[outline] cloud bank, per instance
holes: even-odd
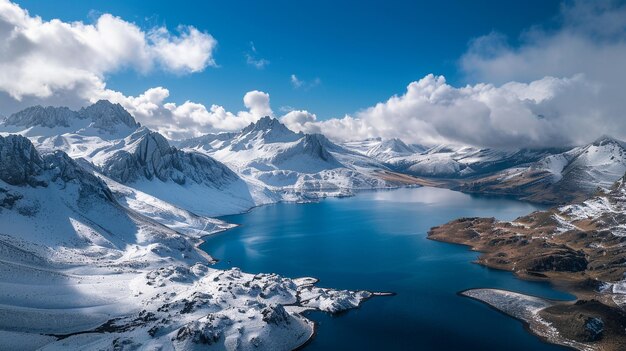
[[[496,147],[529,147],[560,146],[585,143],[605,133],[626,139],[626,102],[623,85],[626,80],[626,5],[611,1],[591,2],[576,1],[564,3],[556,20],[559,25],[557,29],[530,28],[519,36],[520,46],[511,46],[503,35],[494,32],[473,40],[467,52],[461,57],[459,65],[469,81],[478,82],[461,87],[454,87],[446,83],[445,77],[429,75],[408,85],[405,93],[346,117],[322,121],[308,119],[288,120],[291,128],[307,131],[321,131],[334,139],[343,140],[377,136],[401,138],[408,142],[427,143],[451,142]]]
[[[339,141],[371,137],[400,138],[408,142],[425,144],[458,143],[489,147],[538,147],[582,144],[606,133],[626,140],[626,101],[622,82],[626,81],[626,5],[611,1],[591,2],[574,1],[563,4],[553,27],[530,27],[521,34],[513,46],[503,34],[493,33],[471,40],[467,51],[459,60],[459,68],[469,83],[460,87],[450,85],[443,76],[431,74],[408,84],[405,92],[344,117],[320,120],[313,112],[294,110],[278,117],[293,130],[320,133]],[[213,54],[217,43],[211,35],[189,26],[179,26],[173,34],[164,27],[143,30],[136,25],[109,14],[102,15],[92,24],[56,20],[46,21],[5,0],[0,0],[0,105],[24,107],[35,103],[74,106],[104,98],[122,104],[143,124],[172,138],[182,138],[209,132],[237,130],[264,115],[273,115],[269,94],[254,90],[243,97],[245,111],[231,112],[219,105],[208,106],[190,101],[179,104],[168,101],[170,91],[163,87],[152,88],[137,96],[129,96],[106,88],[105,75],[124,69],[132,69],[144,74],[156,69],[182,74],[193,74],[215,65]],[[320,81],[303,81],[294,74],[289,79],[294,88],[304,89]]]
[[[4,95],[0,101],[9,101],[6,95],[17,102],[40,99],[53,101],[66,100],[79,104],[106,94],[105,76],[123,69],[133,69],[144,74],[156,68],[180,74],[196,73],[216,64],[212,55],[218,42],[209,34],[202,32],[191,26],[179,25],[174,34],[163,27],[155,27],[145,32],[135,24],[109,14],[102,14],[92,25],[81,22],[66,22],[56,19],[45,21],[37,16],[32,16],[18,5],[5,0],[0,0],[0,90]]]

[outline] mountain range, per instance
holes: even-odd
[[[0,253],[0,339],[19,340],[19,348],[34,349],[139,347],[192,350],[208,344],[244,341],[243,349],[295,349],[312,336],[314,324],[301,313],[308,310],[321,310],[333,313],[356,307],[373,293],[317,288],[313,278],[290,279],[273,274],[247,274],[235,269],[226,271],[210,268],[213,258],[195,248],[205,236],[233,226],[213,217],[244,212],[257,205],[286,201],[308,201],[330,196],[349,196],[358,191],[431,184],[473,193],[506,195],[533,201],[555,204],[606,192],[626,173],[626,143],[605,136],[587,145],[564,149],[502,150],[459,145],[426,146],[379,138],[339,143],[318,134],[295,133],[275,118],[264,117],[236,132],[214,134],[174,141],[141,125],[121,106],[104,100],[76,111],[63,107],[30,107],[0,121]]]
[[[75,112],[65,107],[31,107],[10,116],[0,124],[0,134],[18,134],[28,137],[39,151],[61,150],[111,182],[126,186],[127,193],[136,190],[204,215],[211,216],[240,212],[257,205],[281,201],[304,201],[326,196],[345,196],[360,190],[386,188],[418,183],[434,184],[472,193],[506,195],[543,203],[561,203],[591,195],[599,189],[607,189],[626,171],[623,142],[604,136],[590,144],[572,148],[520,149],[504,150],[449,144],[427,146],[405,143],[401,140],[376,138],[337,144],[320,134],[295,133],[273,117],[264,117],[237,132],[210,134],[184,140],[170,141],[160,134],[143,127],[119,105],[103,100]]]

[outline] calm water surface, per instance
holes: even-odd
[[[361,308],[336,316],[318,313],[308,315],[319,324],[318,333],[305,350],[565,350],[562,348],[544,343],[524,330],[522,324],[478,302],[456,295],[461,290],[479,287],[501,288],[556,299],[570,299],[570,295],[553,289],[549,284],[517,280],[511,273],[489,269],[471,263],[478,255],[465,247],[426,240],[428,228],[462,216],[477,216],[513,219],[537,209],[533,205],[508,199],[476,197],[448,190],[425,187],[363,193],[351,198],[329,199],[309,204],[279,204],[259,207],[246,214],[223,217],[226,221],[241,225],[234,229],[209,237],[201,248],[220,260],[218,268],[239,267],[247,273],[274,272],[291,277],[313,276],[320,279],[319,286],[346,289],[397,292],[396,296],[374,298],[364,303]]]

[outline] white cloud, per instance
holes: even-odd
[[[582,75],[563,79],[546,77],[527,84],[514,82],[498,86],[487,84],[469,85],[459,88],[447,84],[443,76],[428,75],[420,80],[410,83],[403,95],[393,96],[386,101],[361,111],[352,116],[324,121],[313,121],[305,119],[289,119],[289,127],[307,132],[321,132],[336,140],[350,140],[372,137],[392,138],[397,137],[409,142],[430,144],[448,142],[497,147],[518,147],[560,146],[581,143],[605,133],[616,130],[614,125],[609,127],[598,122],[596,118],[600,112],[594,100],[598,98],[597,86],[588,82]],[[621,127],[625,127],[624,122],[620,122]]]
[[[563,4],[557,20],[560,27],[544,29],[537,27],[530,28],[520,35],[520,46],[510,46],[503,34],[493,33],[473,40],[468,51],[460,60],[460,65],[468,80],[476,83],[461,87],[454,87],[446,83],[444,77],[431,75],[409,84],[405,93],[346,117],[316,122],[305,121],[303,126],[291,126],[305,130],[315,127],[333,138],[343,140],[374,136],[399,137],[411,142],[426,143],[455,142],[486,146],[510,147],[559,146],[586,143],[603,134],[626,138],[626,100],[623,93],[626,79],[626,4],[610,1],[592,2],[576,1]]]
[[[81,22],[64,22],[57,19],[46,21],[37,16],[32,16],[18,5],[5,0],[0,0],[0,91],[18,101],[32,97],[49,98],[65,94],[78,100],[89,100],[105,90],[105,75],[128,67],[143,73],[150,71],[156,65],[166,70],[182,73],[198,72],[209,66],[214,65],[213,52],[217,43],[213,37],[190,26],[179,26],[176,36],[162,26],[145,32],[135,24],[109,14],[102,14],[92,25]]]
[[[290,79],[291,83],[294,88],[298,88],[302,86],[304,83],[300,80],[298,78],[295,74],[292,74],[290,77]]]
[[[202,104],[190,101],[179,104],[166,101],[169,96],[169,91],[161,87],[156,87],[148,90],[137,97],[127,96],[117,92],[110,91],[100,97],[120,104],[125,108],[142,124],[163,134],[167,137],[173,139],[178,139],[196,136],[212,132],[237,131],[266,115],[274,116],[270,106],[269,94],[257,90],[248,92],[244,95],[243,102],[248,111],[228,112],[223,106],[213,104],[208,108]]]
[[[250,42],[250,51],[246,53],[245,52],[246,62],[247,64],[254,67],[258,69],[262,69],[266,66],[270,64],[270,61],[266,59],[258,57],[257,50],[253,42]]]
[[[294,89],[297,89],[302,88],[307,90],[311,88],[315,87],[321,84],[321,80],[318,78],[313,79],[315,80],[309,81],[305,81],[298,78],[295,74],[291,74],[290,79],[290,81]]]
[[[480,146],[513,147],[560,146],[587,142],[604,133],[626,139],[626,101],[623,97],[623,83],[626,79],[626,71],[622,67],[626,59],[626,6],[610,2],[574,2],[563,6],[559,19],[562,26],[555,29],[532,28],[523,33],[518,46],[510,46],[502,35],[494,33],[474,40],[460,61],[461,69],[473,83],[462,87],[450,86],[442,76],[429,75],[408,85],[405,93],[350,115],[323,121],[311,112],[287,108],[280,120],[296,131],[321,132],[338,141],[370,137],[399,137],[406,141],[429,144],[443,142],[465,143]],[[170,92],[162,87],[151,88],[138,96],[128,96],[106,88],[104,78],[106,74],[128,67],[144,73],[157,66],[177,72],[195,72],[215,63],[212,55],[216,40],[192,27],[179,27],[177,36],[159,28],[144,32],[134,24],[108,14],[100,16],[94,24],[66,23],[57,20],[47,21],[31,16],[17,5],[0,0],[0,101],[6,114],[16,104],[48,103],[71,106],[105,98],[122,104],[142,123],[172,138],[181,138],[209,132],[237,130],[265,115],[273,115],[269,94],[255,90],[247,93],[243,100],[246,110],[233,113],[218,105],[207,106],[190,101],[179,104],[167,101]],[[294,88],[307,89],[321,83],[319,79],[304,81],[294,74],[289,77]]]
[[[215,62],[213,58],[213,52],[218,42],[209,34],[200,32],[193,26],[178,26],[179,36],[172,35],[166,28],[162,27],[155,28],[148,33],[149,40],[152,44],[152,48],[156,55],[156,59],[164,65],[165,67],[177,72],[198,72],[203,70],[208,66],[215,66]]]
[[[281,122],[296,132],[319,133],[322,131],[317,124],[317,119],[316,115],[305,110],[291,110],[284,115],[280,118]]]
[[[251,114],[259,118],[265,116],[273,116],[273,113],[270,107],[270,99],[269,94],[256,90],[245,93],[243,100],[245,106],[249,109]]]

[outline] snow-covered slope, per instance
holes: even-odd
[[[532,170],[544,171],[551,174],[550,182],[571,183],[578,187],[592,191],[600,187],[607,189],[611,187],[619,178],[621,178],[626,170],[626,144],[613,138],[604,136],[598,139],[592,143],[584,146],[575,148],[567,152],[547,157],[538,162],[531,167]]]
[[[508,169],[491,176],[472,180],[461,186],[461,190],[489,193],[508,194],[536,201],[552,203],[564,202],[583,199],[601,189],[609,189],[626,171],[626,145],[622,142],[613,138],[604,136],[585,146],[577,147],[565,152],[544,157],[538,161],[527,166]]]
[[[414,154],[423,152],[428,149],[424,147],[416,144],[407,145],[402,140],[395,138],[390,139],[374,138],[373,138],[363,140],[346,142],[342,144],[345,148],[358,152],[381,162],[385,162],[393,158],[402,157],[406,157]]]
[[[121,105],[112,103],[106,100],[100,100],[94,104],[78,111],[73,111],[66,107],[51,107],[33,106],[12,115],[5,119],[0,126],[5,133],[15,133],[30,137],[51,137],[69,133],[87,136],[96,136],[107,139],[117,138],[128,134],[140,126],[134,119]]]
[[[387,183],[375,175],[375,170],[386,169],[380,163],[334,144],[322,135],[297,133],[290,130],[274,118],[265,117],[251,124],[238,133],[225,133],[200,137],[181,141],[178,145],[185,150],[205,153],[228,165],[249,184],[257,203],[273,202],[279,200],[299,200],[323,196],[348,194],[357,189],[368,189],[386,187]]]
[[[141,127],[133,134],[93,153],[86,159],[93,164],[99,172],[115,181],[131,188],[203,216],[215,216],[243,212],[255,205],[247,185],[236,174],[223,164],[206,155],[196,152],[185,152],[172,147],[162,135]]]
[[[225,165],[203,154],[184,152],[172,147],[163,136],[137,124],[132,116],[119,105],[104,101],[100,101],[77,112],[64,108],[36,106],[17,113],[9,117],[0,128],[5,133],[16,130],[30,139],[39,150],[46,152],[61,150],[77,160],[83,160],[92,164],[91,170],[105,176],[110,185],[115,189],[119,201],[124,204],[136,203],[135,199],[150,196],[155,200],[163,201],[166,208],[173,206],[206,217],[243,212],[255,205],[247,185]],[[144,215],[150,215],[153,211],[147,211]],[[134,210],[146,209],[142,206]]]
[[[391,158],[386,161],[389,167],[397,171],[424,177],[462,178],[484,174],[492,173],[518,165],[531,163],[558,151],[551,149],[528,150],[530,149],[513,150],[481,149],[468,146],[446,145],[438,145],[423,152],[407,156]]]
[[[313,324],[301,315],[304,310],[315,309],[335,312],[354,307],[372,294],[366,292],[334,291],[313,286],[315,280],[308,278],[292,280],[272,274],[245,274],[236,269],[225,271],[213,269],[206,265],[205,255],[195,249],[203,232],[173,230],[119,204],[105,183],[61,151],[41,156],[27,138],[12,135],[0,138],[0,338],[2,349],[43,350],[162,349],[193,350],[210,347],[223,350],[291,350],[304,343],[313,334]],[[219,221],[213,221],[214,229],[220,231]],[[159,201],[147,205],[159,205]]]

